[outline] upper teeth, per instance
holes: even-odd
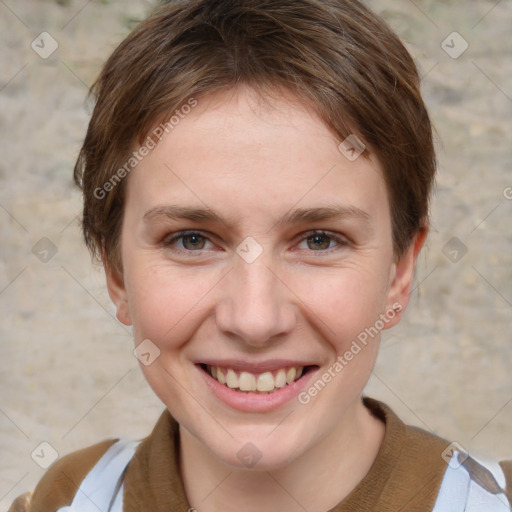
[[[288,384],[292,384],[296,380],[301,377],[304,367],[291,367],[287,369],[282,368],[273,372],[268,371],[260,374],[255,374],[244,371],[238,373],[231,369],[227,369],[216,366],[207,366],[208,373],[219,382],[232,389],[238,389],[241,391],[252,392],[256,391],[263,392],[271,392]]]

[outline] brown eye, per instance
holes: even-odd
[[[327,235],[323,234],[316,234],[307,238],[307,244],[309,249],[316,250],[325,250],[329,248],[332,240],[332,238]]]
[[[205,238],[198,234],[192,234],[188,235],[181,236],[182,241],[182,245],[185,249],[190,250],[199,250],[204,248],[205,242]]]
[[[169,234],[162,239],[161,245],[173,253],[179,255],[192,257],[192,253],[198,253],[193,255],[198,257],[203,255],[205,251],[210,251],[218,249],[207,234],[197,231],[189,231],[177,232]]]

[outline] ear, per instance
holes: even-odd
[[[395,263],[391,266],[390,283],[386,307],[387,316],[391,317],[391,311],[394,311],[394,315],[386,324],[386,329],[396,325],[401,319],[410,299],[410,293],[416,261],[426,239],[428,232],[428,228],[425,224],[418,232],[411,242],[409,246]]]
[[[128,299],[122,271],[114,269],[112,266],[104,261],[104,266],[106,277],[108,292],[110,297],[116,308],[116,316],[119,321],[128,326],[132,324],[131,316],[129,310]]]

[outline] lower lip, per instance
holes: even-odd
[[[308,383],[317,371],[316,369],[311,369],[302,377],[293,383],[285,386],[269,394],[260,394],[256,393],[235,391],[220,383],[200,367],[198,366],[198,370],[202,376],[206,384],[215,397],[232,408],[246,412],[265,412],[277,409],[297,397],[302,390],[306,387]]]

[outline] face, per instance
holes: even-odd
[[[291,97],[264,102],[250,89],[204,97],[129,175],[121,241],[122,275],[107,271],[108,285],[120,322],[133,325],[135,343],[152,343],[161,353],[150,365],[141,365],[147,381],[180,424],[180,428],[222,462],[243,468],[245,451],[263,455],[259,467],[280,468],[328,439],[333,440],[356,421],[362,391],[369,377],[377,355],[380,331],[395,324],[406,304],[415,255],[415,245],[396,263],[393,253],[390,212],[385,185],[378,162],[364,154],[352,162],[338,148],[339,142],[317,117]]]

